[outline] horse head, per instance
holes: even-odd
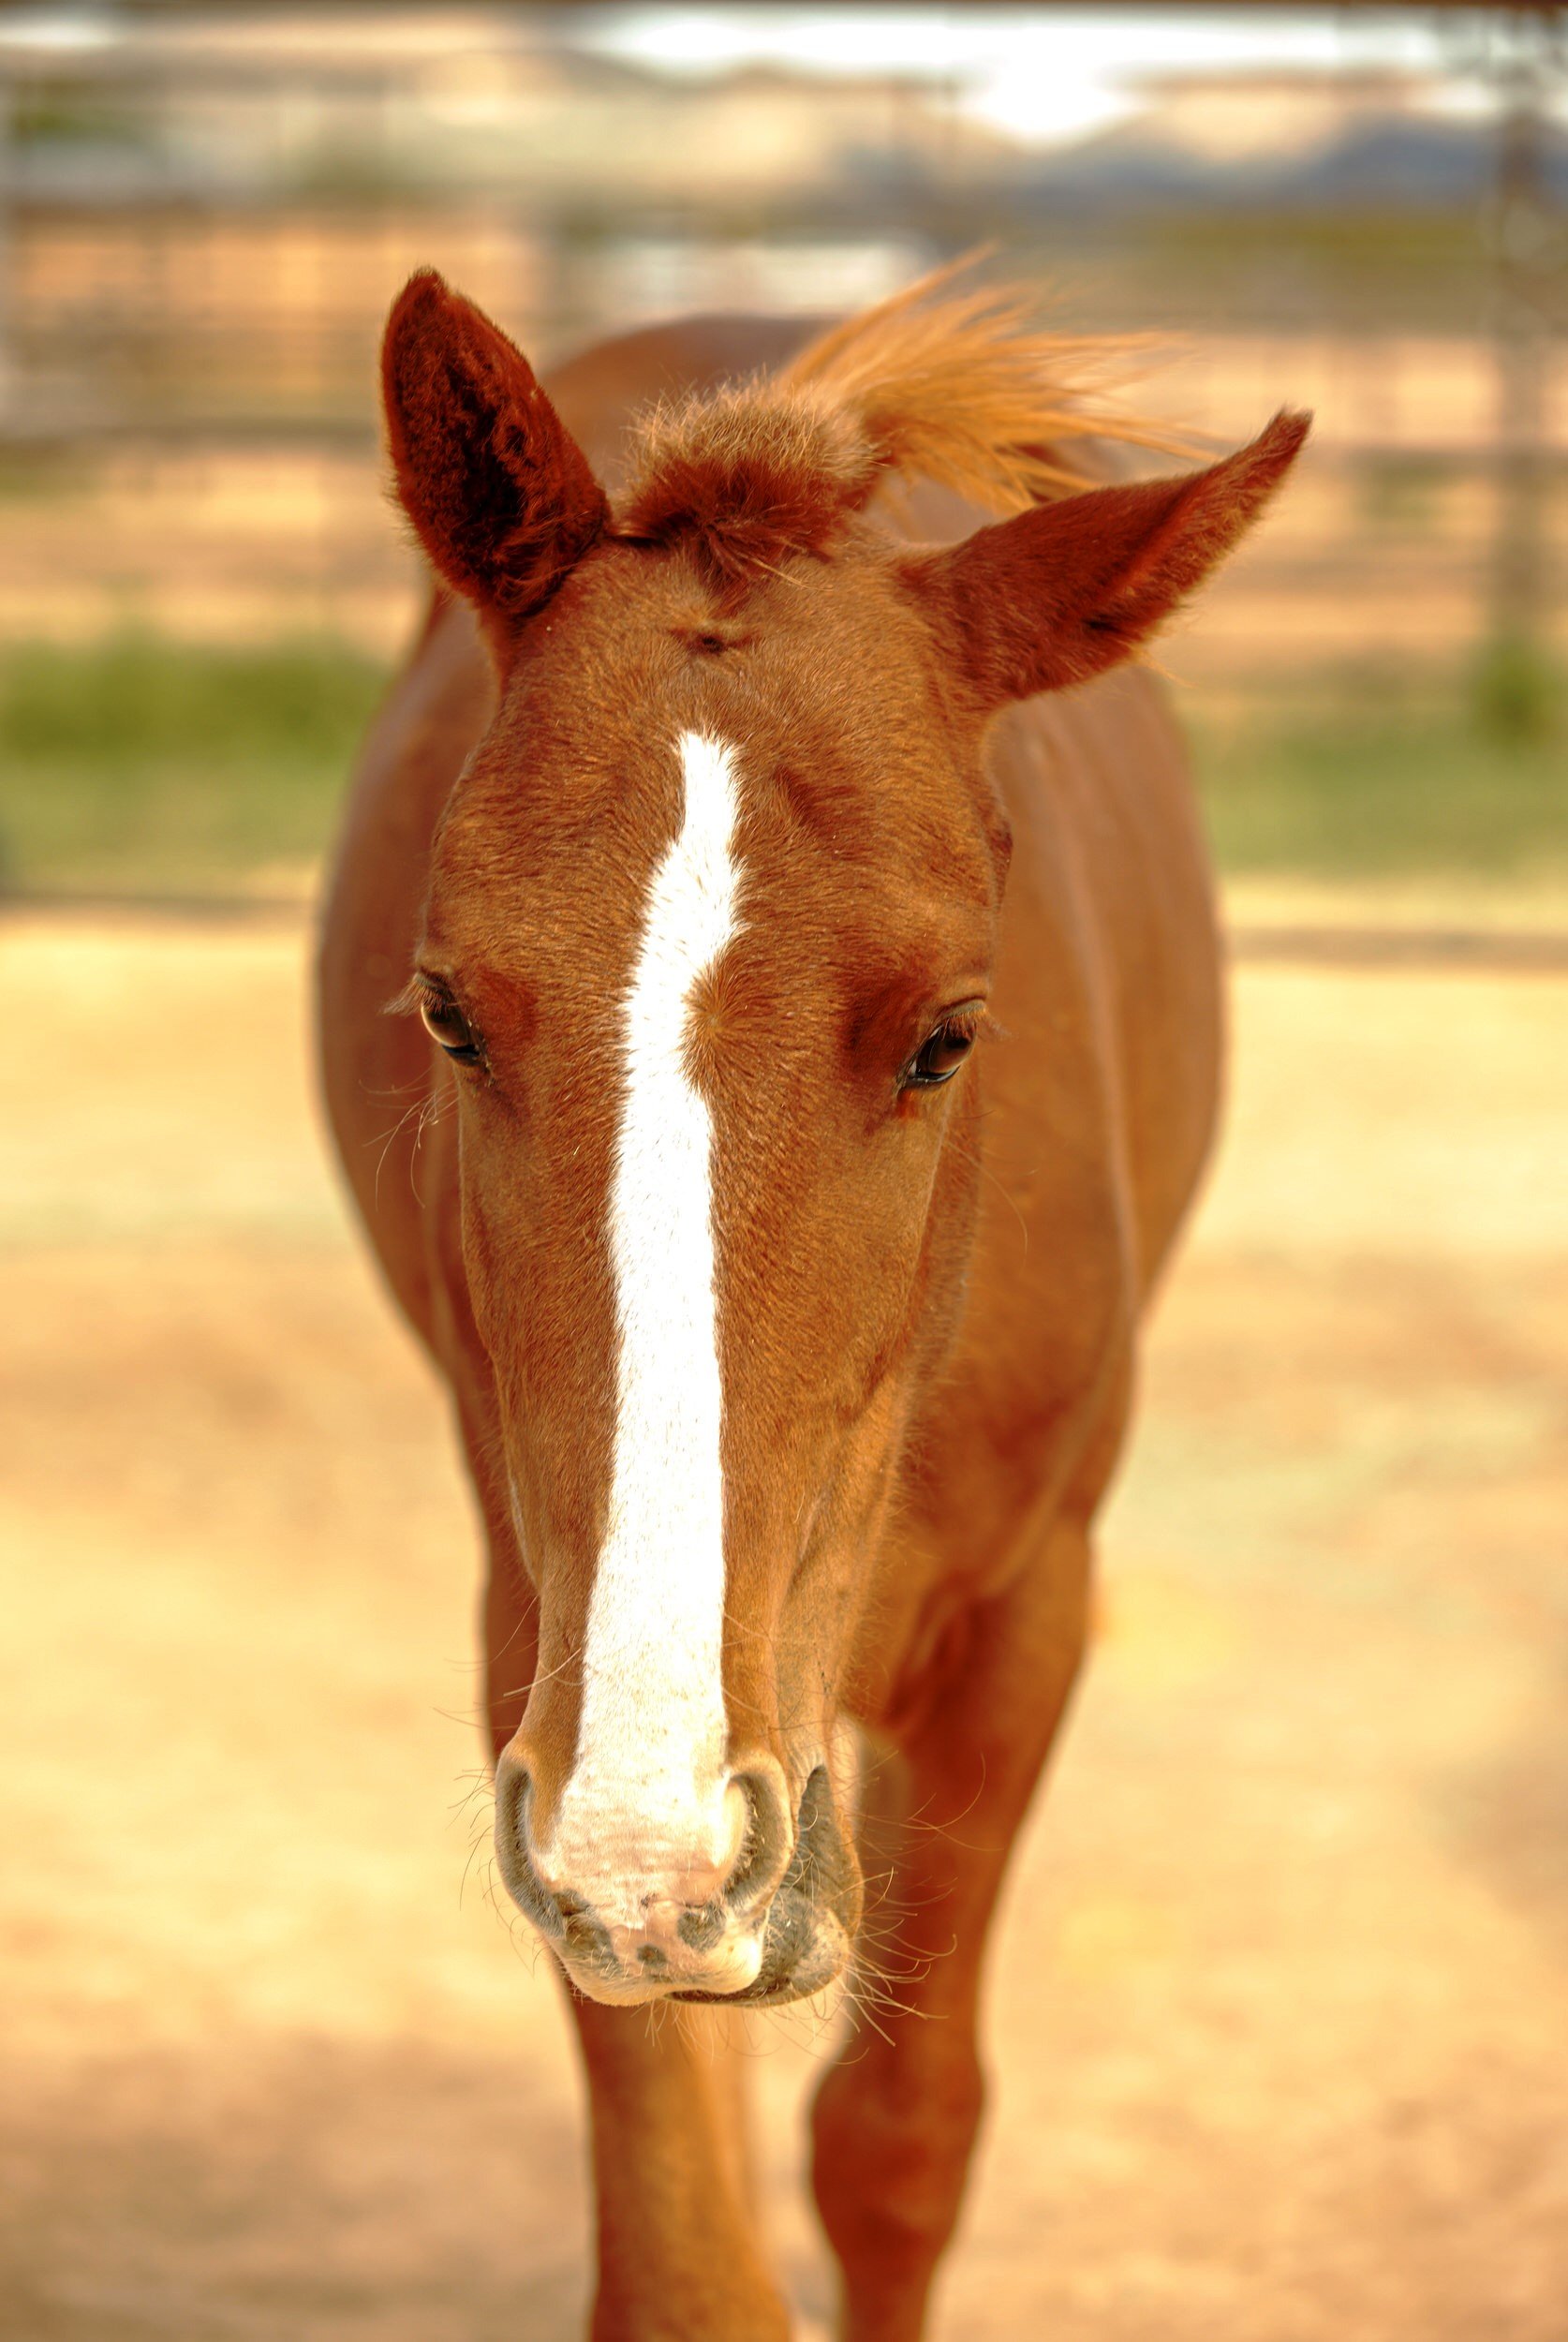
[[[987,725],[1010,702],[1087,681],[1130,655],[1244,530],[1296,453],[1305,419],[1282,416],[1238,455],[1179,478],[1060,492],[1062,424],[972,297],[939,317],[898,304],[820,342],[781,377],[654,415],[626,483],[610,495],[513,345],[470,304],[424,274],[399,299],[386,334],[385,401],[398,495],[436,570],[476,611],[496,667],[494,711],[440,823],[409,1002],[448,1060],[457,1116],[462,1273],[497,1396],[503,1481],[539,1615],[539,1658],[525,1713],[498,1765],[496,1844],[504,1880],[584,1994],[619,2003],[671,1996],[781,2002],[820,1989],[843,1968],[860,1915],[842,1717],[853,1674],[876,1674],[879,1636],[866,1564],[897,1528],[913,1421],[940,1425],[940,1380],[960,1330],[978,1189],[987,1012],[1011,842],[984,757]],[[879,482],[914,469],[1021,507],[951,545],[912,543],[872,512]]]

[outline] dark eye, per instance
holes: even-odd
[[[957,1074],[972,1047],[979,1029],[982,1008],[977,1002],[949,1013],[906,1066],[900,1077],[901,1089],[935,1088],[946,1083]]]
[[[419,1001],[421,1018],[429,1035],[453,1061],[464,1064],[478,1063],[482,1057],[482,1045],[479,1036],[454,1001],[446,993],[432,987],[422,990]]]

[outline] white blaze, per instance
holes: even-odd
[[[734,1849],[725,1797],[726,1725],[720,1675],[725,1595],[721,1412],[712,1213],[712,1127],[707,1104],[688,1077],[685,1056],[691,992],[736,931],[737,870],[731,852],[738,803],[731,749],[690,732],[679,740],[685,792],[683,825],[651,878],[638,956],[623,1011],[624,1104],[609,1211],[619,1337],[614,1450],[608,1522],[589,1606],[577,1753],[543,1864],[550,1876],[585,1897],[609,1927],[637,1927],[644,1895],[668,1893],[693,1861],[722,1863]]]

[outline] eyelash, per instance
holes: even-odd
[[[984,1004],[975,1003],[949,1013],[931,1031],[901,1070],[898,1085],[901,1091],[936,1089],[946,1086],[964,1067],[978,1037],[984,1015]],[[448,990],[430,979],[417,974],[392,1006],[395,1012],[418,1014],[429,1037],[452,1063],[469,1067],[484,1063],[484,1040]],[[442,1026],[462,1038],[443,1037]]]
[[[484,1039],[445,987],[417,974],[396,1006],[419,1015],[429,1037],[452,1063],[466,1066],[484,1063]],[[443,1024],[462,1034],[463,1038],[444,1038],[439,1028]]]
[[[984,1011],[979,1003],[950,1012],[936,1027],[903,1068],[899,1081],[900,1089],[928,1089],[942,1087],[954,1078],[968,1059],[978,1037]],[[952,1053],[951,1063],[941,1061],[944,1050]]]

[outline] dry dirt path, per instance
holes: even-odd
[[[1056,1781],[1023,1849],[992,1994],[996,2110],[938,2327],[949,2342],[1564,2342],[1568,2314],[1568,979],[1252,970],[1238,985],[1238,1074],[1228,1156],[1154,1341],[1140,1442],[1110,1521],[1099,1653]],[[551,1980],[489,1901],[469,1710],[474,1538],[436,1400],[348,1239],[307,1104],[299,935],[19,919],[4,927],[0,1498],[7,1629],[1,1656],[0,2334],[9,2342],[567,2342],[584,2297],[584,2216],[576,2087]],[[757,2024],[755,2047],[779,2246],[807,2313],[825,2309],[824,2279],[797,2193],[791,2116],[818,2054],[808,2020]]]

